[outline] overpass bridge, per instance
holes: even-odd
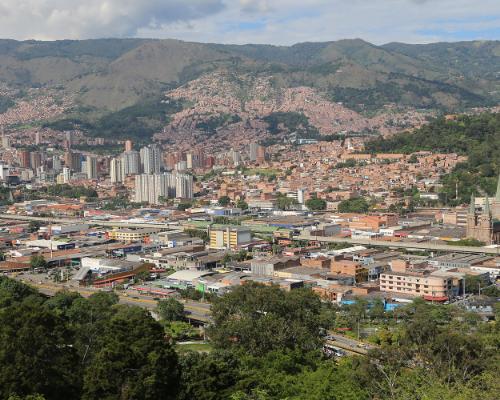
[[[428,242],[408,242],[400,241],[396,242],[379,240],[365,239],[358,238],[354,239],[350,238],[343,238],[319,236],[304,234],[302,234],[294,238],[300,240],[316,241],[324,244],[333,243],[346,243],[356,245],[362,245],[372,247],[383,247],[423,251],[441,251],[463,253],[476,254],[500,255],[500,248],[463,246],[457,246]]]

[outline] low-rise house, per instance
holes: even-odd
[[[282,270],[288,268],[300,265],[300,258],[295,256],[296,257],[274,257],[262,259],[255,259],[251,261],[251,269],[252,275],[263,276],[274,276],[276,271]]]

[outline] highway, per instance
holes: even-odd
[[[102,290],[90,287],[80,287],[70,283],[64,284],[56,284],[51,282],[43,281],[42,274],[39,275],[21,275],[15,278],[34,287],[42,293],[49,296],[53,296],[58,292],[65,289],[69,291],[77,292],[84,297],[88,297]],[[138,306],[153,311],[157,305],[157,301],[150,297],[138,294],[132,289],[122,293],[116,292],[118,294],[120,303],[129,305]],[[184,308],[187,313],[186,317],[195,321],[206,323],[210,322],[210,304],[186,300],[187,301],[180,301],[184,303]]]
[[[373,247],[384,247],[395,248],[412,249],[428,251],[440,251],[464,253],[477,254],[485,254],[498,255],[500,252],[500,248],[473,247],[467,246],[454,246],[441,244],[437,244],[429,242],[416,243],[412,242],[395,242],[379,240],[363,239],[341,238],[333,237],[317,236],[302,234],[295,238],[298,240],[304,240],[317,241],[321,243],[346,243],[356,245],[361,245]]]

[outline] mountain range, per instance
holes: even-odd
[[[328,102],[340,104],[351,110],[372,115],[390,105],[419,109],[458,111],[473,107],[497,105],[500,100],[500,41],[479,41],[417,45],[396,43],[377,46],[358,39],[318,43],[302,43],[291,46],[202,44],[171,40],[143,39],[100,39],[94,40],[49,42],[0,40],[0,84],[23,93],[33,88],[52,91],[71,97],[75,111],[105,115],[149,102],[186,85],[207,84],[216,85],[222,73],[244,92],[249,79],[256,81],[263,79],[274,92],[259,94],[262,98],[282,95],[284,89],[310,88]],[[204,88],[193,88],[198,91]]]

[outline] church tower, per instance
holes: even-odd
[[[467,238],[473,238],[475,234],[475,229],[477,224],[477,220],[475,206],[475,198],[474,193],[472,193],[470,202],[469,209],[467,216],[467,227],[466,234]]]
[[[490,210],[489,201],[488,197],[486,197],[485,202],[482,213],[478,219],[478,230],[477,239],[490,245],[492,238],[492,219]]]
[[[485,198],[485,203],[482,211],[480,215],[476,215],[475,204],[475,198],[472,193],[470,206],[467,218],[467,229],[466,234],[467,238],[471,238],[487,244],[492,244],[494,239],[493,236],[493,222],[488,197]]]
[[[491,208],[492,218],[495,219],[500,220],[500,174],[498,180],[497,184],[497,188],[495,197],[493,200]]]

